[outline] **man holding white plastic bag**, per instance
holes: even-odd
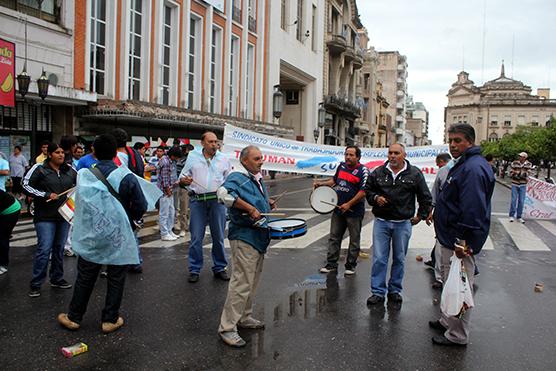
[[[474,145],[475,132],[472,126],[468,124],[453,124],[448,131],[448,139],[450,152],[454,159],[454,165],[450,170],[443,188],[437,200],[434,215],[434,225],[441,252],[441,269],[443,281],[447,283],[451,264],[450,260],[453,256],[452,264],[462,264],[462,268],[466,273],[466,277],[460,275],[459,280],[466,279],[469,292],[472,296],[475,264],[474,255],[479,254],[488,236],[490,226],[491,206],[491,199],[495,183],[493,171],[488,163],[481,154],[480,147]],[[464,346],[468,344],[471,308],[464,309],[457,315],[448,315],[453,311],[447,310],[449,303],[441,303],[442,312],[440,320],[428,322],[431,328],[442,331],[443,335],[434,336],[432,340],[434,344],[450,346]],[[447,293],[442,293],[445,301]]]

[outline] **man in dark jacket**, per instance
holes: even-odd
[[[119,166],[125,166],[129,168],[129,170],[138,176],[144,178],[144,164],[143,159],[140,153],[135,149],[126,145],[129,137],[126,131],[120,128],[116,128],[110,133],[116,138],[117,146],[117,154],[114,159],[114,162]]]
[[[404,263],[412,230],[412,226],[427,218],[431,205],[432,198],[423,175],[417,167],[413,166],[405,159],[406,153],[403,144],[391,144],[388,150],[388,161],[370,174],[366,189],[366,197],[369,204],[373,206],[373,212],[375,219],[373,230],[373,259],[371,277],[371,296],[367,301],[368,305],[384,304],[386,293],[390,304],[402,304],[402,284],[404,273]],[[390,249],[392,245],[392,263],[390,279],[387,288],[386,279]],[[419,205],[417,215],[415,215],[415,201],[416,197]]]
[[[97,278],[102,265],[85,259],[81,255],[78,259],[78,273],[73,294],[68,313],[59,313],[58,322],[63,326],[71,330],[77,330],[84,315]],[[107,264],[107,285],[105,306],[102,312],[102,332],[108,333],[112,332],[123,326],[125,320],[118,314],[123,294],[127,265],[115,265]],[[128,173],[121,181],[119,185],[115,190],[118,194],[122,205],[130,222],[131,228],[135,229],[135,221],[140,220],[147,209],[147,203],[138,181],[133,174]],[[116,154],[116,140],[112,135],[104,134],[96,138],[93,145],[95,157],[100,161],[95,166],[107,180],[110,174],[118,168],[112,160]]]
[[[495,181],[492,169],[488,163],[481,155],[480,147],[474,145],[475,132],[472,126],[468,124],[456,124],[451,126],[448,132],[449,150],[454,159],[455,164],[450,170],[435,205],[434,220],[435,229],[441,252],[441,274],[445,283],[450,269],[450,259],[455,252],[456,256],[462,260],[471,290],[473,290],[474,273],[475,263],[474,255],[479,254],[488,236],[490,224],[491,208],[491,197],[493,193]],[[435,345],[466,345],[468,341],[470,315],[471,309],[467,309],[461,317],[450,317],[441,313],[441,320],[428,322],[432,328],[442,331],[445,335],[435,336],[431,339]]]

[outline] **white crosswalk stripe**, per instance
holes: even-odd
[[[279,209],[284,212],[298,212],[286,217],[304,219],[311,225],[304,236],[282,240],[272,240],[270,247],[274,249],[304,249],[322,239],[321,243],[326,245],[330,229],[330,215],[323,215],[317,214],[308,208]],[[492,221],[501,225],[515,245],[517,250],[531,252],[551,251],[554,245],[548,246],[541,238],[530,227],[532,223],[536,223],[546,230],[556,240],[556,222],[545,220],[528,221],[524,224],[516,222],[510,223],[508,218],[502,217],[494,217]],[[145,218],[145,222],[148,226],[138,232],[141,248],[163,248],[184,247],[190,242],[190,234],[186,232],[186,236],[175,241],[161,241],[156,223],[158,216],[151,214]],[[13,238],[10,244],[11,248],[35,246],[37,242],[36,234],[31,220],[24,220],[19,222],[13,232]],[[422,222],[413,227],[412,235],[409,246],[410,249],[431,249],[434,245],[435,237],[434,228]],[[372,244],[372,235],[374,220],[370,220],[365,223],[362,228],[360,245],[362,249],[369,249]],[[504,247],[494,242],[489,235],[482,251],[491,251]],[[347,231],[342,243],[342,249],[347,249],[349,242],[349,235]],[[202,248],[211,248],[210,237],[208,232]],[[225,247],[229,249],[229,240],[225,238]]]

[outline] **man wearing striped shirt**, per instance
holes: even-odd
[[[333,178],[323,181],[314,181],[314,187],[325,186],[334,187],[338,198],[338,206],[333,213],[331,223],[326,265],[320,269],[321,274],[337,271],[342,239],[347,228],[349,230],[350,240],[346,259],[344,276],[354,276],[360,249],[360,237],[365,207],[365,187],[369,173],[367,168],[359,162],[361,155],[361,150],[356,146],[347,146],[344,154],[345,162],[341,162]]]

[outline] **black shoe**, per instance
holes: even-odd
[[[51,287],[63,289],[70,289],[72,286],[72,284],[68,283],[66,280],[62,279],[60,281],[56,282],[51,282]]]
[[[188,282],[193,283],[195,283],[199,281],[199,274],[194,273],[190,273],[188,280]]]
[[[425,265],[429,267],[434,268],[435,265],[434,264],[432,260],[430,260],[425,262],[424,261],[424,265]]]
[[[373,295],[367,299],[367,305],[369,306],[373,305],[380,304],[384,303],[385,299],[384,297],[377,295]]]
[[[435,321],[429,321],[428,323],[430,328],[432,328],[432,329],[444,332],[448,329],[441,324],[443,323],[439,323],[441,322],[437,320]]]
[[[101,271],[100,274],[100,278],[107,278],[108,274],[107,271]]]
[[[388,293],[387,298],[388,296],[388,301],[394,303],[401,303],[403,300],[402,296],[398,293]]]
[[[445,336],[441,335],[439,336],[433,336],[432,339],[433,344],[437,345],[452,346],[460,347],[464,347],[468,344],[461,344],[453,342],[446,338]]]
[[[28,296],[33,298],[41,296],[41,293],[40,288],[30,288],[29,293],[28,291]]]
[[[440,290],[443,288],[443,283],[439,281],[434,281],[436,282],[433,282],[431,286],[433,289],[437,289]]]
[[[228,273],[224,270],[216,273],[214,273],[214,277],[221,280],[225,281],[229,281],[230,279]]]

